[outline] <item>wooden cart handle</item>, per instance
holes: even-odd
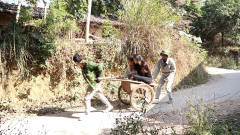
[[[115,81],[124,81],[132,83],[141,84],[146,84],[146,83],[138,81],[130,80],[128,79],[124,79],[119,77],[100,77],[97,79],[102,80]],[[152,84],[147,84],[153,87],[157,86],[157,84],[155,83],[150,83]]]

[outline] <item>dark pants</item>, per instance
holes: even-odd
[[[137,75],[133,75],[133,80],[145,82],[144,83],[150,84],[152,81],[152,77],[148,77]]]

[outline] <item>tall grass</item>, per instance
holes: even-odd
[[[32,56],[28,50],[31,45],[31,43],[30,39],[28,35],[24,33],[22,33],[22,24],[19,24],[11,23],[9,27],[2,32],[4,32],[1,40],[2,42],[0,46],[0,50],[1,54],[0,58],[2,63],[0,64],[4,64],[8,71],[12,70],[16,66],[22,72],[24,71],[27,64],[29,60],[32,60]]]
[[[133,0],[129,1],[127,0],[123,0],[122,2],[124,11],[120,12],[120,19],[124,24],[124,28],[122,32],[121,38],[124,43],[123,48],[123,52],[129,54],[141,53],[142,54],[149,57],[153,56],[152,53],[153,52],[157,49],[158,51],[159,45],[160,43],[163,35],[162,35],[165,30],[167,25],[170,23],[176,23],[180,18],[178,15],[177,17],[175,13],[168,5],[168,4],[161,1],[155,0]]]
[[[177,15],[177,10],[171,8],[169,3],[156,0],[137,0],[125,1],[123,0],[123,10],[120,14],[120,20],[125,24],[123,29],[121,32],[120,37],[123,43],[122,46],[122,56],[127,55],[131,55],[137,53],[143,55],[146,61],[150,64],[152,71],[154,70],[154,66],[157,61],[160,57],[160,53],[163,49],[170,51],[170,57],[174,58],[177,66],[177,70],[174,82],[174,86],[183,87],[178,85],[195,85],[203,82],[207,79],[207,74],[203,68],[202,64],[206,57],[206,51],[196,44],[190,41],[188,38],[180,36],[177,30],[175,30],[173,26],[177,26],[178,22],[182,17]]]
[[[76,67],[72,60],[73,54],[77,52],[83,55],[85,59],[104,65],[105,71],[105,76],[121,76],[125,71],[127,62],[125,61],[126,56],[136,53],[143,55],[153,72],[155,64],[160,57],[159,54],[162,49],[167,49],[176,62],[177,67],[177,71],[174,82],[174,86],[183,82],[185,78],[189,78],[188,85],[191,85],[197,81],[196,78],[200,80],[206,79],[205,73],[201,65],[205,57],[205,51],[190,41],[190,40],[180,36],[176,30],[168,26],[169,23],[176,23],[180,17],[176,16],[174,11],[167,4],[157,0],[133,0],[131,1],[123,1],[124,10],[120,13],[124,28],[120,32],[119,37],[111,38],[106,43],[102,44],[83,45],[72,41],[68,41],[59,38],[55,38],[56,50],[52,51],[48,48],[45,49],[53,53],[44,58],[44,62],[41,67],[27,68],[32,72],[36,72],[39,74],[32,74],[28,79],[24,78],[23,80],[19,79],[18,73],[14,73],[9,78],[0,92],[3,93],[1,98],[8,98],[11,103],[13,103],[27,107],[32,106],[37,107],[42,104],[56,104],[56,102],[77,103],[80,105],[83,96],[87,85],[82,77],[80,70]],[[59,22],[50,21],[50,27],[45,27],[53,30],[57,27],[52,27],[54,24]],[[43,30],[41,34],[46,34],[46,36],[50,36],[55,33],[47,33],[47,30]],[[47,23],[39,23],[43,26],[49,25]],[[44,56],[40,52],[38,56]],[[8,61],[11,65],[14,62]],[[54,34],[59,34],[59,30]],[[106,85],[106,90],[110,90]],[[36,55],[31,55],[35,58],[36,58]],[[32,52],[36,52],[34,49]],[[105,93],[110,93],[109,91]]]

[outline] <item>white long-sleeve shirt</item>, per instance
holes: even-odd
[[[168,58],[165,64],[164,60],[163,62],[163,59],[159,59],[157,63],[156,62],[155,70],[153,76],[154,81],[157,77],[159,73],[159,72],[161,68],[161,72],[164,74],[169,74],[169,76],[174,76],[176,71],[176,66],[175,62],[172,58]]]

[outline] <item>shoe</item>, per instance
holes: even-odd
[[[82,116],[78,118],[78,121],[84,121],[86,119],[86,115],[85,117],[83,116]]]
[[[85,111],[85,115],[89,115],[90,111]]]
[[[103,111],[104,113],[109,112],[113,109],[113,106],[109,106],[108,108]]]
[[[90,111],[96,111],[97,109],[93,107],[90,107]]]
[[[159,99],[154,99],[153,102],[153,104],[158,104],[159,103]]]
[[[85,113],[85,116],[82,116],[78,118],[78,121],[83,121],[87,119],[88,119],[89,116],[90,115]]]
[[[82,121],[84,120],[80,117],[79,116],[78,121]]]
[[[173,104],[173,100],[170,100],[166,103],[170,104]]]

